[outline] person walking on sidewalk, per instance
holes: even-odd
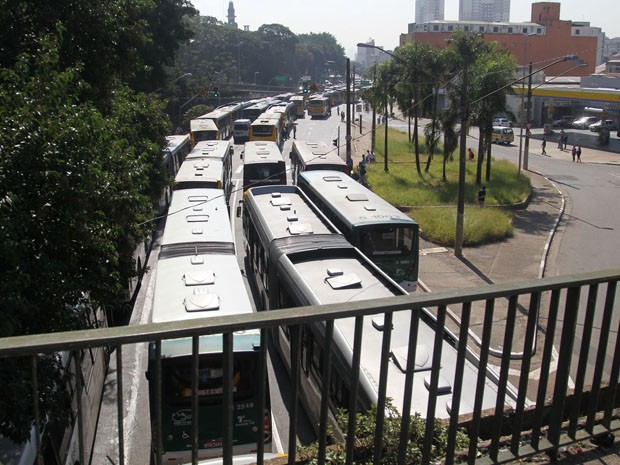
[[[576,151],[577,161],[579,163],[581,163],[581,152],[582,154],[581,146],[578,146]]]
[[[546,139],[543,135],[541,146],[542,150],[541,155],[546,155]]]
[[[558,139],[558,149],[563,150],[564,138],[565,132],[563,128],[560,132]]]
[[[576,156],[576,148],[574,144],[571,151],[572,157],[572,161],[575,162]]]

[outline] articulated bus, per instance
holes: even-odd
[[[192,149],[191,139],[189,134],[183,135],[172,135],[166,137],[167,145],[163,150],[163,161],[164,167],[170,179],[174,179],[183,162]],[[163,214],[168,207],[172,192],[172,185],[168,185],[164,190],[156,208],[159,215]]]
[[[282,133],[283,129],[282,122],[282,118],[280,113],[264,113],[251,123],[250,127],[249,140],[252,141],[271,141],[276,143],[280,147],[282,144]]]
[[[243,186],[244,190],[250,187],[265,185],[280,184],[286,184],[287,182],[285,161],[279,148],[275,142],[267,141],[246,142],[243,158],[244,162],[243,175]]]
[[[195,119],[190,121],[190,134],[191,138],[192,146],[195,146],[198,142],[202,141],[213,140],[220,140],[220,133],[216,125],[212,120],[208,119]]]
[[[346,173],[347,167],[345,161],[343,161],[334,149],[323,142],[294,140],[292,144],[290,155],[292,170],[291,176],[294,183],[298,183],[298,177],[301,172],[316,170],[331,170]]]
[[[431,396],[436,400],[435,418],[450,418],[455,375],[458,371],[457,362],[456,336],[448,330],[441,333],[436,332],[436,319],[430,311],[422,308],[419,312],[405,311],[380,313],[363,317],[361,323],[361,355],[358,366],[354,365],[353,351],[359,318],[342,318],[334,320],[333,335],[326,337],[326,323],[320,322],[296,328],[284,326],[273,330],[272,338],[287,368],[291,369],[291,336],[300,330],[301,360],[300,399],[315,429],[321,424],[319,416],[325,375],[327,371],[325,351],[331,352],[330,380],[327,392],[331,413],[328,420],[337,436],[339,432],[332,415],[340,408],[365,412],[379,401],[381,377],[387,376],[385,396],[392,399],[395,407],[402,413],[406,380],[408,345],[416,346],[411,403],[411,410],[425,417]],[[354,305],[359,301],[407,295],[407,293],[343,237],[336,228],[296,186],[264,186],[247,190],[244,196],[243,223],[247,261],[259,295],[260,310],[271,311],[285,308],[343,303]],[[460,414],[472,413],[477,389],[478,358],[469,350],[464,363]],[[490,370],[483,386],[483,409],[495,407],[498,386],[491,381],[493,374]],[[437,347],[441,347],[438,390],[431,390],[431,367]],[[417,332],[410,340],[413,317],[418,321]],[[389,348],[384,345],[384,333],[389,339]],[[353,397],[354,385],[359,395]]]
[[[290,102],[294,103],[295,107],[296,115],[297,118],[304,118],[305,116],[305,97],[302,95],[295,95],[290,98]]]
[[[176,176],[174,186],[175,190],[188,188],[199,187],[223,189],[227,204],[230,198],[233,186],[233,160],[234,148],[230,141],[204,141],[197,144],[187,156]]]
[[[206,114],[199,116],[198,119],[204,119],[213,121],[218,129],[221,139],[225,140],[229,139],[232,133],[232,127],[233,121],[231,111],[231,109],[227,107],[221,107],[223,108],[218,108]]]
[[[304,171],[298,175],[298,185],[346,237],[348,241],[359,249],[388,275],[409,292],[414,292],[417,288],[419,261],[419,228],[418,223],[349,176],[340,171]]]
[[[294,102],[281,102],[272,105],[266,112],[267,114],[272,113],[277,113],[281,114],[283,126],[284,128],[289,129],[296,120],[297,119],[296,112],[296,108]]]
[[[316,96],[318,97],[313,97],[308,100],[308,115],[312,118],[324,118],[331,115],[331,106],[329,98],[321,96]]]
[[[271,451],[271,416],[267,381],[260,368],[267,354],[261,348],[263,341],[259,329],[232,334],[232,371],[228,372],[223,334],[199,336],[195,345],[190,337],[150,343],[147,372],[152,438],[153,463],[180,464],[192,463],[191,431],[196,420],[199,440],[198,459],[222,457],[225,432],[223,428],[224,415],[232,415],[233,455],[257,453],[259,441],[265,444],[264,451]],[[175,191],[165,227],[157,265],[152,314],[152,323],[182,321],[190,319],[251,313],[253,309],[237,262],[230,222],[225,206],[222,191],[217,189],[188,189]],[[232,380],[231,404],[227,404],[224,379]],[[197,390],[192,389],[197,382]]]

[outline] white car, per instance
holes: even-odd
[[[510,121],[506,118],[494,118],[492,122],[493,126],[498,127],[510,127],[512,126]]]
[[[587,116],[586,117],[582,117],[574,121],[573,122],[573,127],[577,129],[585,129],[589,127],[589,125],[597,121],[598,119],[597,117]]]
[[[595,132],[599,132],[604,128],[608,129],[610,131],[616,131],[618,130],[618,126],[616,122],[612,120],[606,119],[608,120],[601,120],[589,125],[589,127],[590,131]]]

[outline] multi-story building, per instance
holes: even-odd
[[[357,47],[357,52],[356,61],[360,63],[363,67],[367,67],[374,63],[380,63],[390,58],[388,54],[382,52],[374,48]],[[375,46],[375,40],[370,38],[364,44]],[[384,47],[377,46],[381,49]]]
[[[585,76],[595,72],[596,65],[602,63],[604,36],[600,28],[591,27],[589,23],[560,20],[560,2],[539,2],[532,4],[531,21],[518,23],[474,21],[435,21],[409,24],[408,34],[401,34],[400,45],[414,42],[430,44],[439,48],[444,48],[447,40],[455,30],[460,29],[465,31],[483,33],[485,42],[497,42],[503,48],[511,52],[520,66],[525,66],[531,62],[540,68],[565,55],[577,55],[586,65],[572,70],[576,65],[570,61],[559,63],[545,70],[545,74],[551,76],[563,75],[569,72],[576,76]]]
[[[416,22],[426,22],[436,20],[444,20],[444,10],[445,12],[444,0],[415,0],[415,18]]]
[[[508,22],[510,14],[510,0],[460,0],[459,9],[459,21],[493,21]]]

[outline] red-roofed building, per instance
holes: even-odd
[[[604,35],[600,28],[592,27],[586,22],[560,20],[560,2],[540,2],[532,4],[531,21],[524,23],[468,21],[432,21],[420,24],[416,23],[409,24],[408,34],[401,34],[400,45],[414,42],[430,44],[442,49],[454,30],[460,29],[465,31],[482,33],[486,42],[497,42],[502,47],[512,53],[519,67],[532,62],[535,70],[566,55],[577,55],[587,66],[570,70],[576,65],[570,61],[559,63],[545,70],[545,74],[551,76],[561,75],[570,71],[570,75],[585,76],[595,72],[596,65],[601,63],[603,55]]]

